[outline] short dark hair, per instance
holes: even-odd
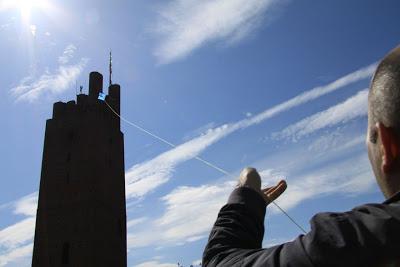
[[[376,70],[371,83],[368,100],[369,104],[369,116],[370,122],[374,124],[381,121],[386,127],[393,127],[399,134],[400,124],[400,45],[398,47],[392,50],[379,64]]]

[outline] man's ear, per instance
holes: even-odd
[[[396,134],[392,127],[387,127],[382,123],[377,123],[376,127],[377,127],[381,143],[382,163],[381,168],[384,173],[389,173],[393,168],[395,163],[399,156],[400,150],[400,143]]]

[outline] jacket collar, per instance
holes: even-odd
[[[391,203],[400,201],[400,191],[399,191],[396,193],[388,199],[387,200],[382,203],[384,204],[389,204]]]

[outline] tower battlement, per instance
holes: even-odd
[[[81,93],[77,95],[76,101],[72,100],[67,102],[57,102],[53,104],[53,114],[52,118],[57,120],[72,119],[76,116],[84,116],[90,113],[95,113],[101,116],[104,120],[108,120],[113,123],[109,126],[120,128],[120,120],[107,105],[107,104],[118,114],[120,114],[120,85],[116,84],[109,85],[108,94],[105,98],[105,102],[98,99],[99,93],[103,93],[103,76],[97,72],[91,72],[89,82],[89,95]]]

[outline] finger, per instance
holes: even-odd
[[[287,186],[286,182],[284,181],[280,181],[274,188],[267,193],[266,194],[267,197],[269,201],[274,201],[276,199],[286,190]]]
[[[286,183],[286,182],[282,180],[278,182],[277,185],[270,187],[266,188],[262,190],[263,196],[266,202],[269,203],[273,201],[275,199],[270,199],[269,195],[274,191],[278,189],[276,188],[279,188],[280,184]]]
[[[274,189],[267,194],[268,198],[272,201],[274,201],[276,199],[286,190],[287,186],[286,182],[285,181],[281,181]]]
[[[263,193],[267,193],[271,191],[276,187],[274,186],[266,188],[265,188],[261,190]]]
[[[280,181],[274,186],[269,187],[262,189],[262,192],[267,194],[271,192],[276,189],[279,185],[280,184],[286,181],[282,180]]]

